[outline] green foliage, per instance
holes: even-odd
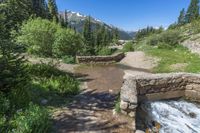
[[[198,55],[192,53],[186,48],[180,45],[175,46],[177,47],[165,48],[161,48],[152,46],[145,44],[145,41],[144,41],[139,44],[137,44],[137,50],[141,50],[148,54],[149,55],[155,57],[159,59],[158,64],[153,70],[154,73],[159,73],[178,72],[182,72],[182,71],[186,72],[195,73],[199,73],[200,71],[200,59]],[[184,68],[176,69],[172,69],[172,67],[171,66],[175,64],[187,64]]]
[[[148,27],[143,29],[142,29],[138,31],[135,37],[136,40],[139,40],[143,38],[153,34],[160,33],[164,30],[163,29],[161,26],[159,29],[156,29],[152,27]]]
[[[75,64],[76,63],[75,58],[76,57],[70,56],[63,56],[62,59],[63,62],[67,64]]]
[[[89,16],[86,20],[84,24],[83,35],[83,36],[85,40],[86,49],[85,50],[85,54],[94,55],[95,55],[95,46],[93,34],[91,23],[91,17]]]
[[[83,37],[85,41],[85,47],[83,52],[81,52],[85,55],[98,55],[100,49],[106,49],[103,47],[106,47],[110,45],[113,41],[117,41],[119,37],[118,32],[118,30],[116,29],[112,31],[111,31],[104,25],[96,24],[96,25],[92,27],[92,23],[91,16],[90,18],[89,16],[84,25],[83,36]]]
[[[52,77],[47,79],[43,79],[40,81],[39,81],[41,86],[45,88],[48,88],[49,90],[57,92],[58,94],[65,95],[75,95],[79,93],[79,83],[74,79],[68,76],[60,76],[56,77],[52,76]]]
[[[20,56],[12,53],[9,53],[9,50],[5,50],[4,48],[4,52],[3,54],[0,58],[0,91],[7,93],[14,89],[19,88],[23,88],[27,86],[27,82],[29,78],[28,77],[27,73],[26,66],[23,62],[23,59],[19,57]]]
[[[49,116],[45,115],[48,112],[41,110],[34,105],[29,106],[30,100],[29,90],[30,86],[29,85],[30,79],[27,68],[26,61],[20,54],[15,52],[20,50],[15,41],[10,34],[14,30],[16,33],[22,22],[27,20],[31,15],[33,13],[32,2],[38,2],[37,0],[31,1],[33,0],[7,0],[0,3],[0,63],[0,132],[5,133],[9,132],[24,133],[29,133],[31,132],[36,133],[40,133],[46,132],[47,126],[49,126],[49,121],[45,118],[49,118]],[[29,32],[26,33],[29,34]]]
[[[149,39],[147,41],[149,42],[147,43],[153,46],[158,45],[160,43],[160,39],[161,40],[159,35],[155,34],[156,35],[153,35],[147,38]]]
[[[186,12],[185,14],[185,9],[183,8],[180,13],[180,16],[178,18],[178,25],[182,25],[186,23],[186,17],[185,19]]]
[[[134,51],[134,49],[133,42],[127,42],[123,47],[122,51],[125,52],[129,52]]]
[[[32,6],[31,10],[32,8],[32,13],[35,17],[48,18],[49,18],[49,12],[46,1],[44,0],[31,0],[32,2]]]
[[[58,22],[58,9],[56,3],[56,1],[54,0],[48,0],[48,7],[50,15],[50,18],[54,20],[52,21]]]
[[[103,26],[100,26],[96,29],[95,34],[95,42],[96,40],[95,45],[97,47],[103,47],[108,45],[108,34],[106,29],[105,26],[101,25]]]
[[[6,114],[6,112],[8,112],[10,105],[10,101],[6,98],[5,93],[4,95],[1,91],[0,93],[0,116],[2,116]]]
[[[29,53],[41,56],[50,57],[60,57],[68,55],[74,56],[82,50],[83,44],[83,40],[81,36],[74,31],[69,29],[62,28],[61,26],[53,22],[39,18],[35,19],[31,19],[22,25],[19,35],[16,40],[17,40],[17,42],[27,47]]]
[[[190,31],[194,34],[200,33],[200,25],[199,18],[198,20],[194,20],[191,24],[190,28],[189,26]]]
[[[27,89],[30,89],[26,86],[28,88],[23,87],[14,89],[9,95],[8,97],[10,100],[10,104],[13,110],[15,110],[27,107],[30,102],[31,99],[30,98],[29,90]]]
[[[166,43],[172,46],[174,46],[178,44],[179,44],[181,37],[180,33],[177,31],[165,31],[167,32],[162,32],[164,33],[160,34],[161,40],[161,42]]]
[[[32,6],[32,1],[30,0],[6,0],[5,2],[1,3],[0,4],[0,11],[5,17],[4,26],[6,26],[7,32],[7,33],[11,31],[12,30],[17,30],[24,20],[27,20],[30,16],[32,12],[31,9],[32,9],[31,4]]]
[[[31,103],[28,108],[24,111],[18,111],[14,116],[11,122],[12,128],[12,132],[19,133],[48,133],[50,128],[49,112],[45,109]]]
[[[44,78],[47,77],[47,78],[52,76],[52,75],[56,76],[63,75],[64,77],[65,73],[57,69],[56,68],[56,64],[53,64],[53,62],[48,63],[50,64],[41,64],[29,65],[29,68],[30,74],[33,78],[33,76]]]
[[[61,71],[55,68],[55,66],[53,66],[42,64],[37,64],[35,65],[31,65],[30,67],[30,71],[32,76],[36,82],[38,84],[44,88],[50,91],[53,91],[59,93],[57,94],[68,95],[74,95],[78,94],[79,90],[79,82],[74,78],[68,75],[68,74]]]
[[[41,19],[42,18],[38,18],[36,19],[29,19],[26,23],[25,22],[21,28],[20,33],[20,34],[17,38],[17,42],[27,46],[28,50],[31,54],[35,54],[37,55],[44,56],[48,57],[53,55],[53,45],[55,38],[55,34],[59,26],[58,25],[47,20]]]
[[[116,42],[114,43],[118,42],[119,38],[120,38],[119,31],[116,27],[113,31],[112,29],[112,36],[113,42]]]
[[[159,46],[157,45],[161,46],[162,44],[172,46],[176,46],[180,43],[181,39],[182,38],[180,33],[178,31],[174,30],[167,30],[169,31],[162,32],[162,33],[158,35],[158,34],[153,35],[148,38],[148,44],[152,45],[153,46],[157,46],[155,45]]]
[[[171,45],[170,45],[164,42],[159,42],[157,46],[159,49],[173,49],[171,48],[176,47]]]
[[[81,52],[83,48],[83,38],[79,35],[81,34],[78,34],[74,31],[70,29],[67,29],[59,28],[56,33],[55,36],[55,41],[53,45],[53,54],[54,52],[55,56],[60,57],[69,55],[74,56],[75,56],[80,53],[81,53]]]
[[[109,55],[111,55],[113,53],[112,49],[111,49],[107,47],[104,47],[100,49],[98,53],[98,55],[104,56]]]
[[[117,100],[115,102],[115,110],[118,114],[119,113],[121,112],[120,103],[120,96],[118,96]]]
[[[195,19],[199,18],[199,0],[191,0],[191,2],[188,8],[186,15],[186,22],[190,23],[191,22],[194,20],[197,20]]]
[[[68,28],[69,27],[68,16],[68,11],[66,9],[63,16],[61,15],[59,15],[59,21],[61,25],[62,26]]]

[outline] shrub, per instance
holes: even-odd
[[[122,112],[121,111],[120,104],[120,94],[115,102],[115,111],[118,113]]]
[[[137,40],[139,40],[145,37],[148,37],[149,35],[161,33],[164,29],[161,27],[158,29],[156,29],[152,27],[147,26],[149,27],[140,30],[136,33],[135,38]]]
[[[181,37],[180,33],[177,31],[173,30],[171,31],[167,31],[162,33],[161,36],[161,42],[166,43],[172,46],[175,46],[179,44]]]
[[[127,52],[134,51],[134,47],[132,42],[128,42],[124,45],[123,50],[123,52]]]
[[[155,34],[157,35],[153,35],[149,37],[147,42],[148,44],[153,46],[158,45],[161,40],[159,35]]]
[[[75,79],[68,76],[61,76],[57,77],[53,76],[49,79],[42,79],[40,82],[40,83],[43,87],[56,92],[63,95],[74,95],[78,94],[79,90],[79,82],[75,80]]]
[[[58,29],[55,35],[56,38],[54,44],[53,48],[53,52],[55,55],[55,56],[59,57],[69,55],[75,56],[77,54],[81,52],[83,45],[83,38],[79,35],[81,34],[79,34],[74,31],[70,29],[68,29],[58,28]]]
[[[170,45],[165,43],[160,42],[158,45],[158,48],[161,49],[172,49],[174,47]]]
[[[19,35],[17,38],[17,42],[27,46],[28,50],[29,53],[38,55],[43,56],[52,56],[52,51],[53,45],[55,38],[55,34],[59,26],[55,23],[44,19],[38,18],[34,19],[30,19],[22,25]]]
[[[181,36],[179,32],[175,30],[167,30],[169,31],[162,32],[162,33],[158,35],[158,34],[153,35],[148,38],[148,44],[155,46],[156,45],[160,45],[164,44],[167,45],[165,44],[172,46],[173,46],[173,47],[178,45],[182,37]]]
[[[76,57],[70,56],[63,56],[62,59],[63,62],[69,64],[75,64],[76,63],[75,58]]]
[[[50,124],[49,113],[46,109],[43,108],[38,106],[31,103],[28,108],[24,111],[20,110],[14,115],[14,117],[11,122],[12,132],[19,133],[48,133],[50,128]]]
[[[1,91],[0,93],[0,116],[5,114],[9,109],[10,105],[10,101],[6,98],[5,93],[4,95]]]
[[[6,130],[6,129],[7,125],[6,127],[7,116],[9,112],[10,106],[10,102],[2,92],[0,92],[0,132],[4,132],[2,131]]]
[[[113,50],[107,47],[105,47],[101,48],[98,52],[98,56],[99,55],[103,56],[110,55],[114,52],[111,51]]]
[[[1,92],[8,93],[13,90],[17,88],[24,87],[26,87],[27,83],[28,83],[29,77],[27,73],[26,64],[25,66],[25,61],[20,55],[11,53],[13,51],[8,48],[11,47],[9,43],[7,44],[8,43],[3,44],[0,41],[0,90]],[[6,49],[2,48],[2,45],[8,46],[7,47]],[[5,52],[2,52],[3,51]]]
[[[9,96],[8,97],[10,101],[10,109],[12,109],[14,111],[20,109],[22,109],[28,107],[28,106],[30,102],[30,97],[28,88],[18,88],[10,92]]]
[[[52,66],[44,64],[38,64],[30,66],[30,69],[32,77],[35,78],[42,87],[42,88],[46,88],[48,90],[54,91],[60,94],[69,95],[74,95],[78,94],[79,90],[79,82],[74,78],[70,76],[66,73],[59,70],[54,67],[56,66]]]
[[[200,25],[199,20],[194,20],[194,21],[190,23],[192,24],[189,24],[190,28],[189,26],[190,32],[191,34],[195,34],[200,33]]]
[[[45,78],[49,78],[53,75],[54,76],[66,75],[67,74],[57,69],[56,66],[58,64],[54,64],[50,62],[49,64],[43,64],[45,63],[39,64],[33,64],[29,65],[29,71],[33,78],[34,77]]]

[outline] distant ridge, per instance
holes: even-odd
[[[88,16],[80,13],[79,12],[67,11],[67,13],[65,16],[65,12],[61,12],[63,11],[59,12],[59,15],[65,19],[67,19],[69,24],[72,26],[70,27],[75,27],[78,32],[82,32],[83,30],[83,26],[85,22],[85,21]],[[106,28],[111,29],[109,30],[116,29],[116,27],[119,31],[120,39],[123,40],[129,40],[133,39],[133,36],[134,38],[136,32],[128,32],[114,26],[106,24],[106,23],[96,18],[92,17],[91,16],[92,27],[95,28],[96,24],[104,25]]]

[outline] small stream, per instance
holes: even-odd
[[[145,114],[146,112],[145,122],[146,128],[150,128],[153,126],[151,125],[153,121],[159,123],[161,127],[160,129],[160,133],[200,133],[200,106],[197,104],[182,100],[177,100],[179,101],[166,101],[150,102],[144,103],[142,104],[140,109],[141,109],[143,113],[141,114]]]

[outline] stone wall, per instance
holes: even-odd
[[[93,64],[100,63],[109,63],[118,62],[124,58],[125,56],[125,54],[123,53],[120,53],[116,54],[108,56],[77,56],[76,59],[77,63],[84,64],[95,63]]]
[[[178,73],[172,73],[170,74],[151,74],[139,76],[131,77],[125,80],[123,85],[121,89],[121,100],[120,104],[121,112],[126,115],[128,115],[131,117],[135,118],[136,114],[136,110],[139,103],[150,100],[161,100],[177,98],[185,97],[191,100],[198,101],[200,101],[200,75],[196,74]]]

